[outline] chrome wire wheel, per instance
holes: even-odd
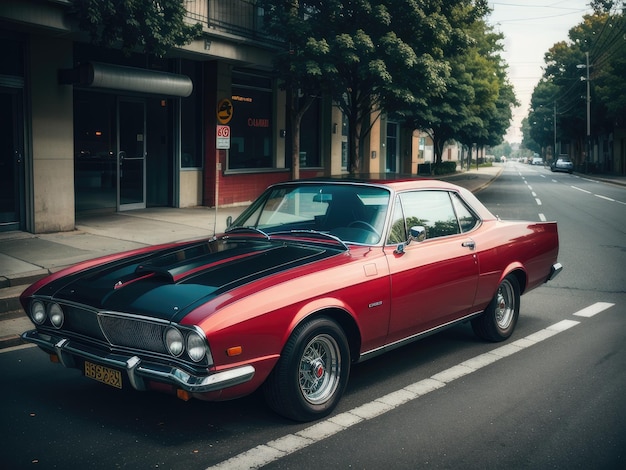
[[[508,279],[505,279],[499,287],[497,294],[495,309],[495,318],[499,328],[506,330],[511,324],[515,315],[516,301],[515,291],[511,283]]]
[[[281,415],[297,421],[310,421],[322,418],[332,412],[342,396],[347,384],[351,365],[350,348],[345,332],[336,321],[325,316],[317,316],[305,320],[295,328],[283,349],[280,358],[263,386],[265,397],[269,406]]]
[[[492,300],[482,314],[472,319],[471,323],[474,331],[478,336],[486,340],[496,342],[505,340],[510,337],[514,330],[519,317],[520,299],[520,291],[519,282],[515,275],[511,274],[502,280],[495,293]]]
[[[306,346],[300,361],[299,370],[299,386],[302,394],[306,401],[314,405],[320,404],[326,402],[336,391],[340,381],[341,367],[341,352],[339,346],[333,337],[324,333],[313,338]]]

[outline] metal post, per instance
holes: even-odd
[[[587,103],[586,109],[587,115],[587,134],[588,142],[590,139],[590,100],[591,102],[590,95],[590,74],[589,69],[590,71],[589,58],[589,52],[586,52],[586,81]]]

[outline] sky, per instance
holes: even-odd
[[[592,13],[588,0],[501,0],[488,3],[493,11],[487,20],[504,36],[502,57],[507,62],[509,80],[513,84],[516,96],[521,105],[513,110],[513,121],[505,138],[509,143],[522,142],[521,121],[527,115],[532,93],[543,73],[544,55],[555,43],[568,40],[568,31],[583,21],[583,15]]]

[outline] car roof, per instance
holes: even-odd
[[[290,185],[309,184],[329,184],[333,185],[350,184],[367,185],[372,186],[385,187],[397,192],[412,189],[437,189],[456,190],[463,189],[458,186],[451,183],[430,178],[401,177],[385,178],[373,177],[369,178],[347,177],[321,177],[315,178],[289,181],[282,183],[278,183],[272,186],[286,184]]]
[[[445,181],[429,178],[402,177],[384,178],[326,177],[306,179],[288,181],[274,184],[269,188],[287,185],[319,184],[340,185],[350,184],[372,186],[384,188],[396,193],[412,190],[443,190],[452,191],[460,194],[463,198],[483,220],[494,219],[495,217],[476,197],[472,192],[465,188]]]

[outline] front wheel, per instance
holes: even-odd
[[[346,387],[350,369],[350,349],[343,330],[330,318],[320,317],[306,321],[295,329],[285,346],[278,362],[264,385],[264,392],[267,403],[276,412],[288,418],[298,421],[312,421],[328,415],[338,403]]]
[[[519,316],[520,300],[520,288],[516,277],[512,275],[508,275],[501,283],[494,297],[488,306],[482,314],[472,320],[472,328],[476,335],[486,340],[496,342],[505,340],[511,336],[516,325]]]

